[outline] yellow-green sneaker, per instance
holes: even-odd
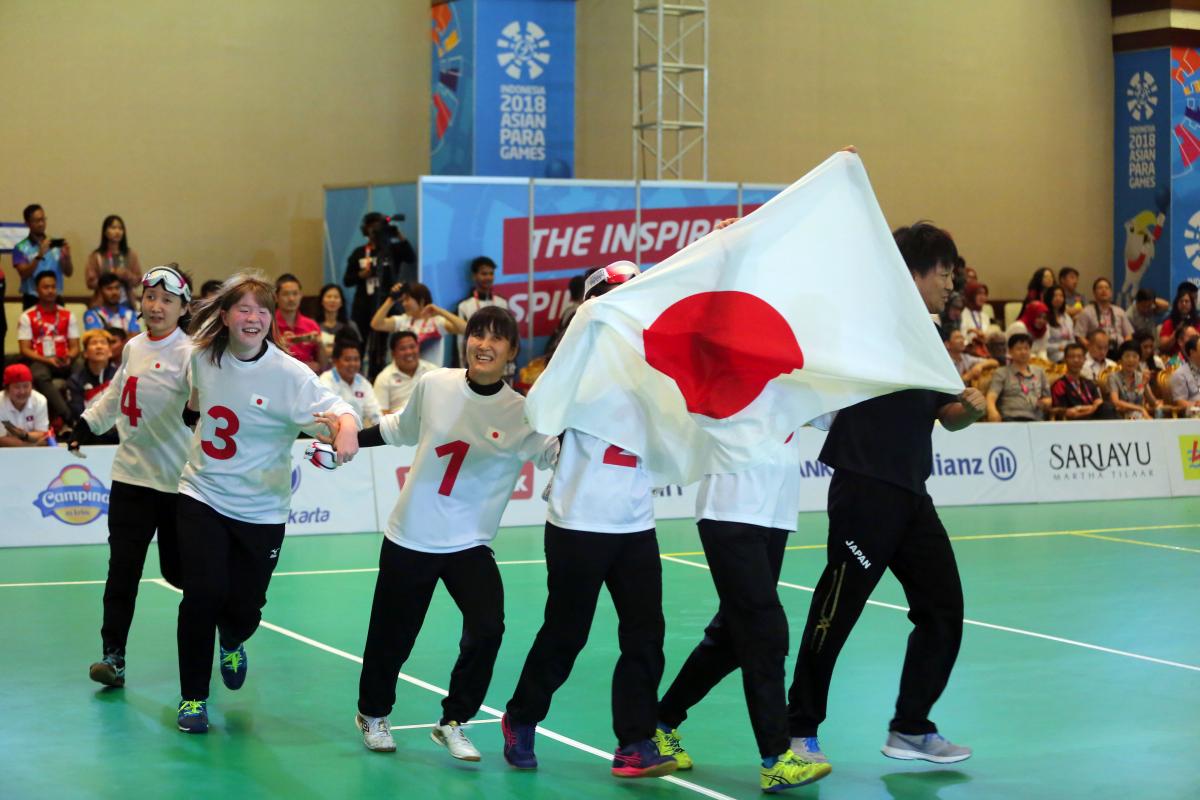
[[[677,770],[688,770],[693,768],[693,761],[681,745],[681,737],[676,729],[666,730],[660,727],[656,727],[653,740],[660,755],[674,757],[678,765]]]
[[[760,785],[763,792],[773,793],[795,788],[812,783],[828,775],[832,771],[829,763],[818,763],[803,760],[789,749],[776,762],[772,767],[762,767],[760,775]]]

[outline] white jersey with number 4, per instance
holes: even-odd
[[[579,531],[603,533],[628,533],[644,531],[655,527],[655,523],[651,481],[637,456],[588,434],[568,428],[564,435],[548,498],[547,520],[558,527]]]
[[[798,438],[792,434],[781,451],[772,460],[738,473],[707,474],[700,480],[696,504],[696,518],[741,523],[788,531],[796,531],[799,510],[800,492],[800,451]]]
[[[352,407],[320,383],[309,367],[271,344],[258,360],[244,362],[225,352],[218,368],[205,350],[195,350],[191,360],[191,384],[198,392],[200,418],[179,483],[179,492],[204,503],[225,516],[252,523],[279,524],[287,521],[291,495],[291,447],[301,430],[323,432],[325,427],[314,425],[313,413],[326,412],[357,417]]]
[[[394,446],[416,445],[416,453],[384,535],[400,546],[427,553],[451,553],[490,543],[494,538],[502,515],[524,463],[532,459],[539,468],[548,468],[557,452],[557,439],[534,432],[524,420],[524,398],[505,384],[495,395],[481,396],[468,387],[463,369],[436,369],[421,378],[402,413],[385,415],[379,429],[385,442]]]
[[[177,493],[180,476],[193,432],[185,426],[181,415],[189,395],[188,371],[192,348],[191,339],[179,328],[157,341],[147,333],[140,333],[129,340],[123,349],[120,367],[99,399],[85,410],[82,416],[93,433],[101,435],[116,425],[120,442],[113,460],[112,475],[114,480],[171,494]]]

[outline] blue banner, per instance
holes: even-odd
[[[475,0],[461,0],[431,6],[432,46],[430,137],[431,172],[442,175],[468,175],[473,173],[475,62],[474,14]]]
[[[1171,96],[1171,135],[1174,146],[1171,153],[1171,210],[1170,214],[1171,270],[1169,285],[1159,295],[1173,299],[1174,287],[1185,280],[1200,286],[1200,57],[1200,52],[1193,48],[1173,47],[1170,54]]]

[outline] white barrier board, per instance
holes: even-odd
[[[1059,502],[1071,500],[1104,500],[1171,496],[1170,470],[1179,457],[1177,452],[1168,452],[1161,430],[1165,423],[1157,421],[1082,421],[1060,424],[1028,425],[1038,478],[1036,498],[1037,502]]]

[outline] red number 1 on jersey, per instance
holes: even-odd
[[[131,427],[137,427],[139,419],[142,414],[137,405],[137,398],[136,394],[138,377],[129,377],[126,381],[122,389],[119,408],[120,412],[127,417]]]
[[[446,471],[437,492],[445,497],[450,495],[470,445],[466,441],[457,440],[434,448],[437,457],[451,456]]]

